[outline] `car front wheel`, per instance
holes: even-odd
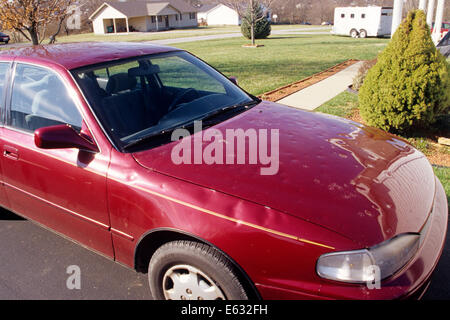
[[[247,300],[248,297],[231,263],[226,257],[213,247],[199,243],[190,241],[174,241],[161,246],[155,253],[151,259],[149,265],[148,275],[151,292],[154,299],[163,300]]]

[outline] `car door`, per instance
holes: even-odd
[[[11,209],[15,212],[48,227],[108,256],[113,257],[109,218],[106,197],[106,174],[109,163],[109,150],[101,150],[97,153],[83,151],[76,149],[63,149],[45,150],[37,148],[34,141],[34,131],[42,127],[64,124],[68,124],[94,141],[90,131],[80,113],[82,104],[77,99],[62,76],[49,68],[18,62],[14,67],[13,77],[7,101],[7,111],[6,124],[0,131],[2,154],[3,178]]]
[[[5,102],[7,86],[7,82],[9,74],[11,63],[12,62],[2,61],[0,63],[0,126],[3,126],[4,121],[5,109]],[[2,163],[0,160],[0,206],[8,209],[9,205],[6,195],[3,179],[3,172]]]

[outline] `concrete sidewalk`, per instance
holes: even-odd
[[[301,109],[313,110],[330,100],[345,90],[353,83],[353,79],[356,75],[360,67],[363,62],[358,62],[326,79],[286,97],[276,102]]]

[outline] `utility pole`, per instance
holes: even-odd
[[[433,20],[435,5],[435,0],[429,0],[428,4],[427,15],[427,24],[431,27]]]
[[[427,0],[420,0],[419,5],[419,9],[421,10],[426,11]]]
[[[400,24],[402,20],[403,6],[404,1],[402,0],[394,0],[393,15],[392,25],[391,34],[391,39]]]
[[[434,28],[432,38],[435,44],[437,44],[441,39],[441,28],[443,20],[444,9],[445,5],[445,0],[438,0],[437,8],[436,13],[435,25]]]

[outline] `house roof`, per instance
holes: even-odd
[[[198,9],[198,12],[203,13],[209,12],[211,10],[215,8],[221,4],[216,3],[218,4],[207,4],[201,5],[203,6]]]
[[[214,4],[205,4],[201,7],[197,9],[199,13],[207,13],[215,9],[220,6],[228,7],[229,8],[233,10],[235,10],[226,5],[222,3],[218,3]]]
[[[194,7],[182,0],[168,0],[164,1],[142,0],[131,0],[127,1],[108,1],[104,3],[88,18],[92,20],[105,6],[109,6],[115,9],[130,18],[132,17],[151,16],[157,15],[168,6],[170,6],[182,13],[197,12],[199,9]]]

